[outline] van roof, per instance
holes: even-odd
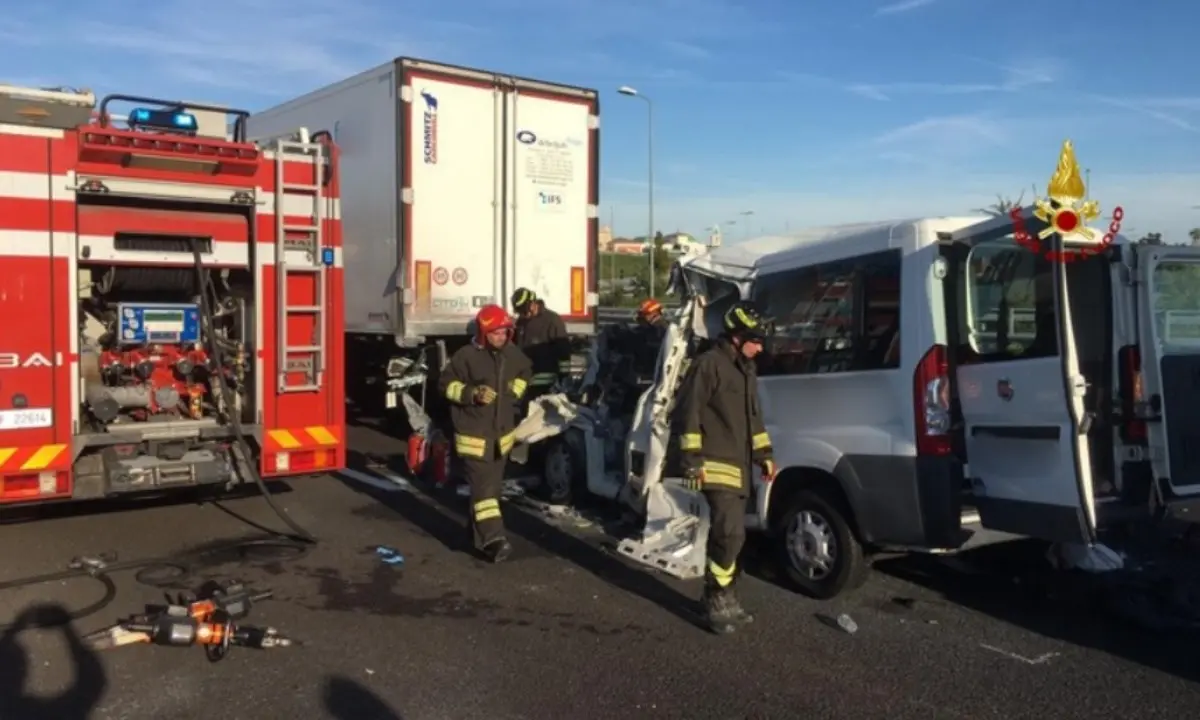
[[[769,235],[718,248],[687,262],[688,269],[728,276],[747,278],[756,271],[814,264],[878,251],[889,248],[916,249],[922,237],[935,239],[938,232],[951,232],[990,219],[984,215],[958,217],[919,218],[815,227],[778,235]]]

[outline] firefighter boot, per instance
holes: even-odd
[[[512,546],[506,538],[501,537],[489,542],[483,549],[485,555],[492,563],[497,564],[505,561],[511,554],[512,550]]]
[[[730,615],[737,624],[749,624],[753,622],[754,616],[745,610],[733,590],[729,589],[724,593],[729,610]]]
[[[716,634],[727,634],[733,632],[736,628],[737,621],[733,613],[728,594],[718,589],[706,588],[703,601],[704,613],[704,620],[708,628]]]

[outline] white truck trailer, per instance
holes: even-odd
[[[517,287],[531,288],[565,319],[569,331],[585,347],[596,332],[598,240],[599,107],[597,91],[402,57],[249,117],[247,128],[251,138],[276,137],[298,127],[329,131],[340,148],[339,165],[346,274],[347,392],[357,399],[382,400],[388,409],[407,408],[410,422],[419,431],[428,420],[405,390],[427,386],[448,353],[465,341],[468,325],[477,310],[490,302],[504,305]]]

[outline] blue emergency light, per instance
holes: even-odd
[[[322,263],[328,267],[333,267],[335,260],[335,252],[333,248],[326,247],[322,249]]]
[[[143,108],[132,110],[128,117],[130,127],[175,131],[191,132],[197,130],[197,121],[195,116],[189,113],[170,110],[155,110]]]

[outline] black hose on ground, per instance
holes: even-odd
[[[0,592],[84,578],[94,579],[104,586],[104,594],[100,600],[71,613],[67,619],[74,622],[106,608],[116,597],[117,589],[111,576],[121,572],[136,571],[135,579],[141,584],[160,589],[178,589],[194,574],[194,560],[235,551],[244,558],[256,551],[263,554],[260,562],[279,562],[282,555],[292,560],[301,557],[313,547],[312,543],[298,540],[288,536],[243,539],[205,549],[168,556],[128,561],[86,565],[81,562],[79,567],[0,582]],[[5,632],[13,626],[9,624],[0,625],[0,633]],[[275,551],[266,555],[265,550]]]
[[[204,268],[198,239],[193,238],[191,242],[200,304],[200,316],[203,335],[208,339],[209,349],[217,369],[211,375],[225,407],[225,414],[241,451],[246,470],[271,509],[292,532],[279,535],[298,542],[314,544],[318,542],[317,538],[295,521],[276,505],[257,469],[252,451],[235,408],[235,397],[225,381],[223,355],[220,345],[216,340],[213,317],[208,293],[211,288],[215,292],[210,274]],[[286,277],[277,275],[276,282],[286,282]],[[258,283],[261,278],[254,278]]]

